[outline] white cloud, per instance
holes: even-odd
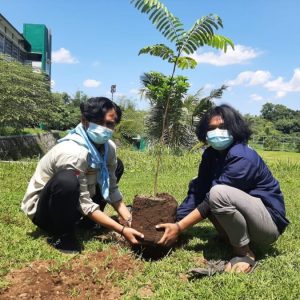
[[[217,66],[223,66],[237,64],[244,64],[257,57],[263,53],[247,46],[239,45],[235,45],[235,50],[230,49],[229,47],[226,53],[222,51],[214,52],[194,53],[190,56],[195,59],[198,63],[202,63],[211,64]]]
[[[270,72],[268,71],[259,70],[254,72],[252,71],[245,71],[240,73],[235,79],[227,81],[226,83],[230,86],[243,85],[252,86],[257,85],[261,85],[267,82],[272,76]]]
[[[56,63],[75,64],[79,62],[75,57],[73,57],[70,51],[64,48],[60,48],[59,50],[55,51],[52,52],[52,62],[55,63]]]
[[[132,89],[128,92],[131,94],[138,95],[140,94],[140,91],[137,89]]]
[[[53,80],[51,80],[51,84],[50,82],[52,89],[55,85],[55,81]]]
[[[276,93],[276,98],[281,98],[292,92],[300,92],[300,68],[296,68],[292,77],[289,81],[284,81],[284,78],[280,76],[275,79],[271,80],[272,74],[268,71],[259,70],[254,72],[252,71],[247,71],[241,72],[235,79],[225,82],[230,86],[236,86],[240,85],[249,86],[256,86],[260,85],[264,87],[268,90]],[[251,95],[252,100],[259,101],[263,99],[258,99],[256,94]]]
[[[253,101],[262,101],[263,99],[263,97],[257,94],[251,94],[250,97]]]
[[[86,87],[91,88],[95,88],[99,86],[100,86],[101,82],[93,79],[88,79],[84,81],[83,84]]]
[[[270,91],[276,92],[276,98],[280,98],[284,97],[287,93],[294,92],[299,92],[300,90],[300,68],[298,68],[294,70],[294,72],[293,76],[290,81],[285,82],[283,78],[284,77],[278,77],[277,79],[270,81],[267,82],[264,86]]]

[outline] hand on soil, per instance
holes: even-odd
[[[144,237],[144,235],[136,230],[129,227],[125,227],[123,231],[123,235],[126,239],[128,241],[132,244],[135,245],[139,244],[138,238],[139,239],[143,239]]]
[[[164,223],[166,224],[162,224],[156,225],[156,229],[161,229],[162,227],[165,231],[163,236],[158,243],[159,244],[165,246],[169,246],[175,243],[177,240],[179,233],[180,233],[177,225],[173,223]]]

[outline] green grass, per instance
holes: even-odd
[[[274,246],[265,253],[257,249],[260,266],[250,275],[224,274],[209,278],[191,281],[183,280],[183,274],[191,267],[195,266],[198,260],[204,256],[209,259],[229,258],[231,254],[230,249],[213,239],[215,232],[209,222],[203,222],[183,234],[190,239],[188,244],[175,250],[167,257],[160,261],[154,262],[143,262],[144,269],[129,280],[120,279],[117,284],[124,289],[124,299],[141,299],[143,295],[141,291],[146,287],[151,289],[153,293],[149,297],[153,299],[299,299],[300,281],[300,187],[299,183],[300,163],[300,153],[260,152],[274,175],[279,181],[285,197],[288,218],[291,222],[290,226]],[[5,286],[4,275],[13,268],[19,268],[34,260],[45,259],[54,259],[59,267],[70,258],[50,248],[46,242],[29,220],[20,210],[20,203],[30,178],[35,168],[36,162],[18,163],[0,163],[0,208],[0,286]],[[124,162],[126,169],[120,184],[126,202],[130,204],[135,194],[151,194],[153,185],[154,159],[149,154],[126,150],[120,150],[119,155]],[[172,193],[180,203],[184,199],[188,183],[197,173],[199,154],[186,154],[180,157],[168,156],[163,159],[163,168],[161,172],[159,191]],[[89,252],[110,247],[110,244],[105,244],[95,239],[85,239],[85,252]],[[119,251],[129,252],[125,248]]]

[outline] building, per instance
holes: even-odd
[[[52,38],[51,33],[45,25],[39,24],[23,24],[23,33],[21,33],[0,13],[0,52],[9,56],[25,64],[31,65],[36,72],[44,71],[49,76],[49,80],[51,80],[51,40]]]

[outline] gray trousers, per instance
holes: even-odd
[[[208,204],[211,212],[221,227],[226,233],[232,246],[241,247],[247,245],[250,241],[260,245],[269,245],[276,241],[279,236],[279,232],[276,225],[272,219],[268,211],[260,199],[252,196],[238,189],[225,185],[214,185],[211,189],[205,200]]]

